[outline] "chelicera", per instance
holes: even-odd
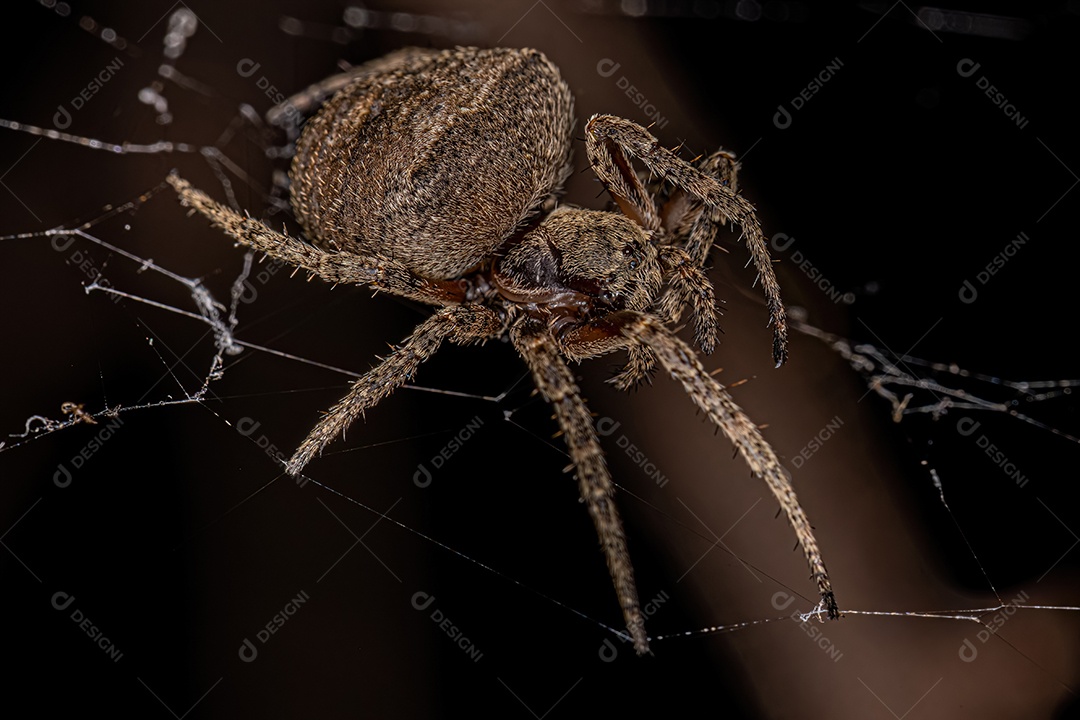
[[[553,407],[572,461],[583,499],[594,522],[630,636],[639,655],[650,651],[632,566],[609,472],[588,410],[567,363],[627,350],[627,365],[612,381],[622,389],[642,381],[660,364],[737,447],[753,473],[764,478],[794,528],[830,618],[840,616],[814,533],[774,452],[755,425],[700,363],[693,349],[669,328],[687,311],[693,318],[696,344],[706,353],[716,346],[718,322],[713,289],[703,270],[719,224],[731,221],[740,226],[763,287],[774,332],[773,357],[778,366],[786,360],[786,316],[760,227],[752,206],[736,192],[736,161],[722,150],[689,164],[664,148],[644,127],[611,115],[594,115],[584,126],[588,162],[617,205],[618,211],[593,211],[557,202],[572,165],[573,98],[557,68],[536,50],[459,48],[450,50],[405,49],[333,77],[293,98],[287,109],[322,106],[298,134],[290,175],[290,200],[306,239],[292,238],[219,204],[178,176],[169,177],[182,200],[240,243],[332,282],[362,284],[437,307],[384,361],[355,381],[347,395],[319,420],[285,465],[296,476],[356,419],[408,380],[444,341],[467,344],[507,336],[525,361],[541,394]],[[640,160],[662,187],[646,186],[630,160]],[[271,121],[287,115],[281,106],[270,113]]]

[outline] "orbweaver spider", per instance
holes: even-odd
[[[764,290],[774,332],[773,357],[778,367],[786,358],[786,315],[754,208],[735,191],[736,162],[723,150],[690,165],[662,147],[646,129],[619,117],[595,114],[584,127],[588,161],[622,213],[581,209],[556,202],[571,171],[573,99],[557,68],[536,50],[459,48],[445,51],[409,48],[371,62],[308,89],[269,114],[276,123],[327,100],[299,134],[290,173],[292,206],[309,243],[281,234],[214,201],[175,174],[168,178],[182,200],[240,243],[334,283],[362,284],[439,308],[380,364],[354,382],[349,393],[316,424],[285,465],[294,476],[359,416],[408,380],[445,340],[469,344],[507,335],[526,363],[542,396],[553,406],[586,504],[593,519],[635,651],[650,652],[634,575],[608,469],[589,413],[567,363],[626,349],[628,364],[612,381],[625,389],[648,377],[658,362],[736,446],[753,473],[764,479],[793,525],[830,618],[839,616],[827,572],[810,525],[772,448],[719,382],[705,371],[692,349],[669,329],[687,308],[694,318],[696,344],[707,354],[716,346],[718,325],[713,289],[703,270],[718,224],[731,220],[741,227]],[[633,169],[632,157],[674,188],[657,202]]]

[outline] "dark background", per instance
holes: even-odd
[[[971,621],[857,615],[817,628],[843,656],[835,662],[786,614],[813,608],[814,588],[773,501],[668,380],[625,397],[604,384],[617,362],[606,357],[580,367],[590,407],[622,425],[607,441],[643,599],[664,598],[648,627],[653,635],[774,619],[730,632],[654,641],[654,657],[639,660],[603,626],[621,627],[617,605],[551,421],[511,348],[496,341],[483,348],[446,348],[419,373],[419,385],[500,400],[400,390],[309,468],[317,485],[295,486],[253,441],[264,438],[287,454],[346,388],[350,376],[259,351],[231,357],[203,402],[130,411],[62,488],[53,480],[105,427],[81,425],[0,451],[8,699],[49,715],[97,706],[121,715],[428,716],[469,713],[515,717],[703,709],[732,716],[1068,717],[1074,714],[1079,639],[1074,611],[987,612],[1006,621],[983,645]],[[288,219],[267,212],[267,139],[251,129],[220,141],[241,102],[265,113],[277,92],[288,94],[335,71],[408,44],[537,46],[558,64],[577,96],[579,120],[601,110],[648,122],[617,82],[624,77],[668,120],[656,135],[689,157],[724,145],[745,160],[740,180],[767,233],[797,238],[789,251],[773,252],[785,298],[825,331],[1003,379],[1030,380],[1080,378],[1071,345],[1075,316],[1077,12],[1068,3],[1021,11],[978,2],[931,9],[897,3],[552,2],[367,5],[373,25],[342,45],[326,38],[344,9],[338,3],[187,3],[202,21],[177,66],[207,90],[165,89],[175,121],[163,128],[136,94],[155,79],[169,4],[75,3],[68,18],[30,1],[6,8],[1,118],[43,126],[116,57],[123,67],[73,115],[70,132],[109,141],[217,143],[254,181],[234,180],[238,203],[277,226]],[[841,607],[850,611],[960,611],[1022,596],[1027,604],[1078,606],[1075,441],[1000,412],[907,417],[898,425],[864,379],[818,342],[797,336],[787,368],[769,368],[769,329],[736,235],[725,234],[712,276],[726,305],[724,344],[705,364],[727,383],[751,378],[733,393],[789,460],[833,417],[844,426],[792,476],[824,549]],[[88,412],[180,399],[198,390],[215,349],[204,324],[145,305],[84,293],[76,250],[124,291],[191,310],[183,287],[84,240],[59,253],[43,238],[0,240],[5,319],[0,433],[18,433],[34,414],[59,419],[62,402],[82,403]],[[222,185],[199,157],[116,155],[0,130],[0,235],[75,224],[156,186],[173,166],[220,199]],[[278,272],[240,312],[240,338],[279,351],[360,374],[422,318],[423,309],[358,288],[334,288]],[[96,236],[185,277],[202,277],[217,299],[226,299],[243,254],[163,192],[138,210],[95,226]],[[1075,403],[1067,396],[1036,404],[1001,388],[945,375],[938,379],[1080,436]],[[422,489],[412,476],[475,417],[483,425]],[[772,120],[830,62],[842,66],[781,130]],[[77,608],[124,654],[114,663],[68,617]],[[985,286],[975,276],[1022,231],[1030,240]],[[617,438],[632,440],[670,481],[661,489],[620,449]],[[795,265],[794,249],[853,302],[835,304]],[[138,50],[118,51],[78,26],[83,15],[114,29]],[[438,608],[483,655],[474,663],[429,617]],[[310,599],[264,644],[254,635],[302,591]],[[986,76],[1028,121],[1021,129],[976,86]],[[976,444],[985,435],[1029,481],[1020,488]],[[600,208],[591,174],[573,179],[568,199]],[[717,548],[698,564],[712,538],[699,517],[760,576]],[[308,22],[303,37],[282,32],[283,15]],[[957,658],[965,638],[978,645],[975,663]],[[260,652],[250,664],[237,657],[246,637]],[[956,432],[963,416],[983,423],[971,437]],[[57,591],[76,597],[66,612],[50,605]],[[425,612],[410,604],[417,591],[436,597]],[[979,290],[975,303],[959,300],[965,278]],[[236,72],[242,58],[260,64],[251,78]],[[963,58],[980,64],[970,78],[956,72]],[[596,72],[604,58],[620,63],[610,78]],[[617,647],[615,662],[601,661],[602,647]],[[776,592],[799,598],[781,609]],[[932,482],[940,477],[949,512]]]

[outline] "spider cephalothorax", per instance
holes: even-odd
[[[551,315],[555,332],[595,316],[598,310],[647,310],[661,286],[662,274],[657,249],[646,232],[626,217],[612,213],[578,209],[564,206],[549,214],[538,226],[509,248],[493,264],[493,278],[502,297],[535,310],[541,308]]]
[[[829,617],[839,617],[830,582],[810,525],[775,454],[758,429],[669,327],[687,310],[693,315],[696,342],[707,352],[714,348],[718,326],[713,290],[703,270],[718,224],[729,221],[740,225],[763,286],[775,333],[773,356],[778,366],[786,358],[786,321],[765,243],[754,210],[735,190],[736,162],[721,150],[690,165],[662,147],[643,127],[614,116],[594,115],[584,127],[589,163],[614,200],[619,212],[591,211],[556,204],[570,167],[573,98],[555,66],[535,50],[458,48],[445,51],[406,49],[333,77],[287,102],[302,111],[332,95],[299,134],[290,176],[292,205],[310,243],[278,233],[219,204],[174,174],[169,179],[184,201],[243,244],[333,282],[358,283],[438,307],[386,360],[355,381],[349,393],[317,423],[285,466],[294,476],[363,412],[405,383],[445,340],[465,344],[507,335],[530,369],[538,389],[555,410],[585,502],[594,521],[635,650],[648,652],[648,641],[622,525],[613,500],[613,486],[589,413],[567,363],[626,349],[628,365],[613,381],[622,388],[638,383],[660,364],[735,445],[753,472],[765,480],[797,533]],[[659,205],[630,165],[634,157],[668,185]],[[276,109],[267,119],[296,116]]]

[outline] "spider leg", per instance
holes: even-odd
[[[418,325],[412,335],[377,366],[355,381],[348,394],[332,407],[311,431],[286,463],[287,473],[296,476],[329,443],[343,433],[350,424],[367,409],[375,406],[400,386],[412,378],[420,364],[432,356],[445,339],[460,344],[485,340],[499,334],[504,327],[496,312],[476,304],[442,308]]]
[[[704,206],[702,202],[677,187],[666,200],[661,210],[662,221],[670,244],[661,247],[661,258],[669,277],[669,282],[660,299],[654,306],[654,311],[671,324],[678,322],[683,309],[690,306],[695,320],[695,341],[705,354],[710,354],[715,348],[720,330],[713,289],[704,272],[703,268],[714,242],[717,230],[726,220],[718,210]],[[697,168],[730,189],[736,190],[738,164],[732,154],[722,149],[694,163]]]
[[[660,262],[669,283],[660,299],[653,303],[652,309],[667,323],[677,323],[687,304],[693,310],[694,340],[706,355],[714,351],[720,328],[717,318],[716,299],[713,289],[704,272],[690,257],[684,249],[673,245],[660,245]],[[651,380],[652,373],[657,365],[657,359],[646,345],[631,344],[626,349],[626,366],[614,377],[608,380],[620,390],[629,390],[644,380]]]
[[[677,239],[686,238],[682,245],[697,266],[703,266],[712,247],[719,224],[726,224],[726,217],[714,207],[708,211],[700,200],[683,190],[676,188],[664,204],[661,213],[664,228]],[[719,150],[693,164],[704,174],[716,179],[722,186],[737,192],[737,175],[739,164],[731,152]]]
[[[624,346],[628,343],[641,344],[651,349],[661,364],[676,381],[680,382],[691,399],[728,438],[734,444],[753,473],[764,480],[786,514],[802,548],[830,619],[839,618],[839,612],[825,565],[810,523],[777,456],[756,425],[734,401],[721,384],[705,371],[692,349],[660,322],[645,314],[629,311],[621,311],[566,332],[561,343],[575,359],[609,351]]]
[[[664,245],[659,248],[659,258],[670,284],[652,309],[667,323],[678,322],[683,308],[689,305],[692,309],[695,325],[695,340],[705,354],[713,352],[720,331],[714,291],[703,270],[694,262],[686,251],[676,246]],[[631,344],[627,347],[628,359],[626,367],[609,381],[621,390],[627,390],[650,378],[656,364],[656,359],[649,347],[638,344]]]
[[[787,357],[787,332],[786,315],[764,237],[752,205],[734,191],[662,147],[657,139],[639,125],[628,120],[609,115],[593,115],[586,125],[586,146],[589,159],[596,173],[609,188],[634,188],[629,176],[636,180],[628,158],[639,158],[651,171],[705,204],[705,214],[715,210],[741,227],[764,290],[774,332],[773,359],[778,367]],[[616,198],[620,205],[636,197],[632,195],[621,200]],[[659,215],[653,221],[659,226]],[[651,221],[646,212],[646,222]],[[646,223],[646,228],[655,229]]]
[[[238,242],[278,260],[304,269],[332,283],[367,284],[374,288],[425,303],[444,306],[459,303],[464,299],[463,291],[456,283],[422,278],[389,258],[326,251],[285,234],[274,231],[259,221],[238,213],[214,200],[175,173],[168,176],[168,181],[177,192],[183,204],[197,211]]]
[[[681,248],[669,245],[660,247],[660,261],[668,272],[670,284],[657,304],[658,313],[666,322],[673,323],[678,322],[683,307],[690,306],[695,321],[695,341],[705,354],[709,354],[714,350],[720,331],[714,289],[699,264],[695,262],[691,254]]]
[[[542,321],[526,318],[511,328],[510,339],[528,364],[541,395],[553,406],[575,469],[581,495],[593,520],[635,650],[640,655],[650,652],[623,526],[613,498],[614,490],[604,456],[596,435],[591,415],[583,401],[570,369],[559,355],[555,341]]]
[[[644,381],[650,381],[656,365],[656,359],[652,352],[646,347],[638,345],[630,345],[625,348],[627,352],[627,364],[621,371],[608,380],[619,390],[629,390],[637,386]]]
[[[669,225],[686,214],[703,215],[700,202],[681,191],[659,213],[650,190],[656,189],[635,172],[625,152],[613,140],[605,139],[588,145],[589,155],[594,171],[622,212],[658,238],[673,233]],[[684,306],[690,305],[695,316],[696,340],[705,353],[711,353],[717,342],[718,323],[713,290],[700,267],[704,261],[692,260],[682,249],[663,243],[660,247],[660,258],[669,283],[656,307],[666,320],[676,323]],[[630,346],[627,366],[610,381],[620,389],[630,389],[649,377],[655,366],[655,358],[646,346]],[[711,162],[703,167],[711,173],[720,162],[712,158],[728,156],[722,151],[707,159]],[[709,222],[694,223],[701,226],[699,234],[708,233]],[[711,245],[712,235],[698,243]]]

